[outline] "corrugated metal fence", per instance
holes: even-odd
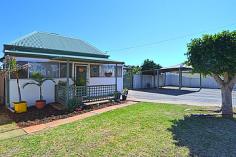
[[[132,79],[132,86],[130,89],[152,88],[156,87],[157,83],[157,76],[149,75],[143,75],[137,74],[139,75],[133,75],[131,81]],[[182,85],[183,87],[198,88],[200,87],[200,74],[184,73],[183,74],[182,81]],[[178,86],[179,84],[179,77],[178,73],[166,73],[166,75],[162,74],[161,76],[160,74],[160,79],[159,86]],[[202,88],[206,88],[215,89],[220,91],[219,87],[217,83],[214,79],[213,77],[207,76],[206,77],[202,76],[201,81],[201,86]],[[236,107],[236,90],[235,86],[233,91],[232,98],[233,105]],[[124,83],[125,85],[125,81],[124,79]]]

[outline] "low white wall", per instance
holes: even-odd
[[[29,79],[20,79],[20,86],[21,90],[22,98],[23,101],[27,101],[29,107],[35,105],[35,101],[39,99],[40,94],[39,93],[39,87],[34,85],[29,85],[24,88],[22,87],[26,82],[33,81]],[[49,103],[55,102],[55,83],[54,83],[51,81],[47,81],[43,84],[42,89],[43,98]],[[95,77],[89,79],[88,85],[106,85],[115,84],[115,78],[113,77],[107,78],[109,77]],[[16,79],[11,79],[10,82],[10,103],[12,107],[13,107],[12,103],[15,102],[19,101],[18,91],[17,88],[17,84]],[[118,83],[117,85],[118,91],[122,91],[123,89],[123,79],[122,77],[118,77],[117,82]],[[59,80],[64,81],[66,81],[66,78],[61,78],[59,79],[54,79],[54,80],[56,83],[57,84]],[[73,82],[74,81],[70,80],[70,84],[73,84]]]
[[[29,107],[35,105],[35,101],[39,99],[40,94],[39,89],[39,87],[35,85],[29,85],[24,88],[23,87],[24,84],[33,80],[27,79],[20,79],[20,84],[22,99],[22,101],[27,101]],[[51,81],[47,81],[42,85],[42,89],[43,99],[44,99],[49,103],[55,102],[55,83],[54,83]],[[12,103],[14,102],[18,102],[19,100],[18,92],[17,88],[17,84],[16,79],[11,79],[10,82],[10,103],[13,108]],[[66,78],[63,78],[59,79],[54,79],[54,80],[57,84],[59,80],[64,81],[66,81]],[[74,81],[70,80],[70,84],[74,83],[72,82]]]

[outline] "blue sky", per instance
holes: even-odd
[[[170,0],[99,0],[45,0],[1,0],[0,19],[1,23],[0,28],[0,45],[7,43],[21,36],[34,31],[52,32],[68,36],[76,37],[86,41],[92,44],[103,51],[107,51],[111,58],[124,61],[128,64],[136,65],[141,64],[145,58],[152,59],[163,66],[168,66],[177,64],[185,61],[186,45],[191,38],[198,37],[204,33],[215,33],[224,30],[236,30],[236,0],[180,0],[176,1]],[[138,47],[137,46],[146,44],[149,46]],[[128,47],[136,47],[132,49],[124,49]],[[157,43],[150,46],[149,43]]]

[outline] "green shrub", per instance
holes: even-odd
[[[68,111],[71,112],[75,111],[75,109],[78,109],[76,108],[81,107],[82,108],[84,104],[83,103],[81,99],[79,98],[73,97],[75,98],[70,99],[67,106],[68,107]]]
[[[128,89],[126,88],[124,88],[122,92],[122,95],[126,95],[127,97],[128,93]]]

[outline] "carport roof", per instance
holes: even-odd
[[[172,66],[159,69],[160,74],[161,73],[168,72],[173,72],[181,70],[182,71],[191,71],[192,69],[192,67],[185,64],[180,64]]]

